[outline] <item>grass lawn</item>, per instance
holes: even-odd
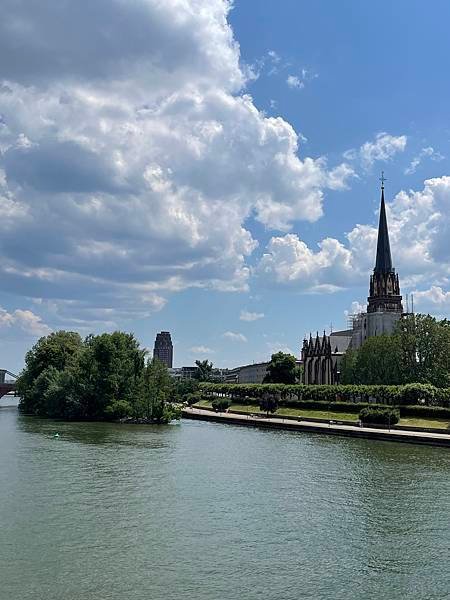
[[[414,427],[433,428],[437,428],[446,429],[450,427],[450,420],[429,419],[413,417],[405,417],[400,419],[399,425],[406,426]]]
[[[358,421],[358,413],[350,413],[330,411],[312,410],[293,408],[280,407],[273,416],[278,417],[288,416],[317,418],[329,420]],[[429,419],[414,417],[405,417],[400,420],[399,425],[412,427],[435,428],[447,429],[450,425],[450,420]],[[230,409],[255,414],[260,413],[259,406],[255,405],[247,405],[233,404]],[[211,408],[211,402],[203,400],[194,405],[199,408]]]
[[[341,420],[358,421],[358,413],[349,413],[328,411],[308,410],[293,408],[280,407],[273,416],[276,417],[290,416],[299,417],[299,416],[317,418],[331,420]],[[236,410],[248,413],[260,413],[259,405],[247,405],[233,404],[230,410]],[[211,407],[211,402],[205,401],[199,401],[195,406],[199,408],[205,407],[203,408]]]

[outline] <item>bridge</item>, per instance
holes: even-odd
[[[14,395],[16,389],[16,385],[17,375],[5,369],[0,369],[0,398],[4,396],[9,394]]]

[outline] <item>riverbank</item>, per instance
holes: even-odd
[[[266,417],[250,415],[243,415],[227,412],[217,413],[207,410],[190,407],[185,407],[182,412],[182,418],[194,419],[256,427],[292,430],[302,432],[307,432],[382,440],[450,447],[450,434],[407,430],[384,429],[368,427],[361,427],[349,424],[339,424],[332,421],[326,423],[287,419],[276,417]]]

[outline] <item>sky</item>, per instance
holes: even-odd
[[[305,334],[346,328],[348,314],[365,308],[370,272],[374,265],[381,171],[385,171],[387,211],[393,259],[404,295],[414,293],[416,310],[447,318],[450,310],[450,152],[449,5],[448,1],[384,0],[369,3],[356,0],[261,0],[252,2],[217,0],[61,0],[3,0],[0,28],[0,367],[20,371],[26,351],[43,335],[65,328],[85,335],[118,329],[131,332],[150,350],[157,331],[170,330],[174,344],[174,366],[184,366],[206,358],[221,368],[265,360],[278,349],[298,355]]]

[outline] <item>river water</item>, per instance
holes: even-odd
[[[21,416],[15,408],[0,408],[0,600],[252,600],[343,599],[425,600],[450,598],[450,453],[448,449],[279,431],[269,431],[203,422],[184,421],[170,426],[134,426],[88,423],[62,423]]]

